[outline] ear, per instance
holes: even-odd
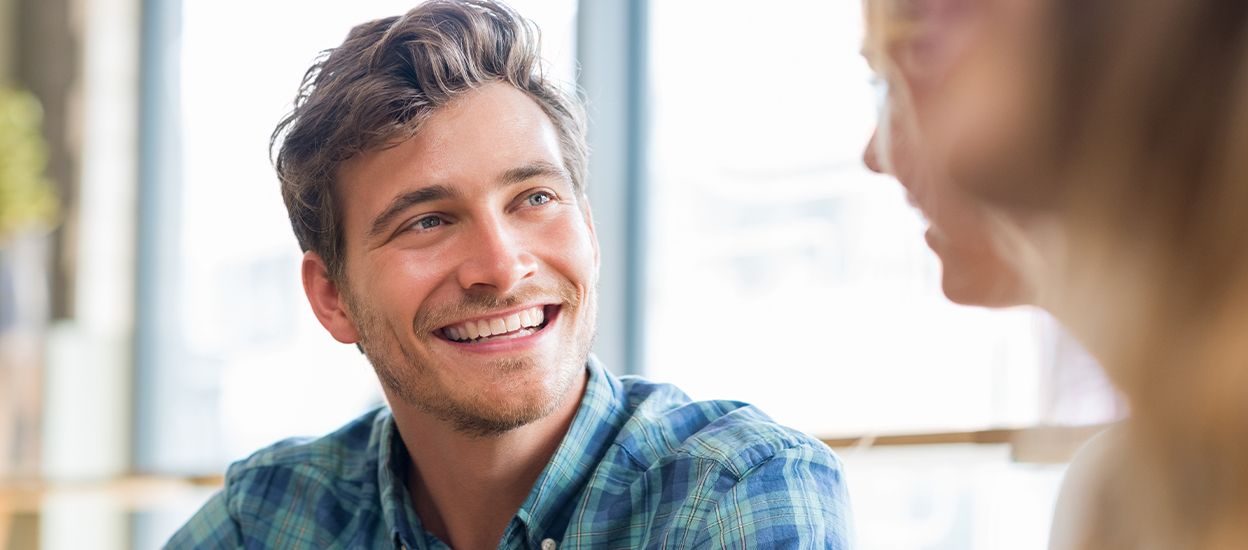
[[[320,322],[337,341],[348,344],[357,343],[359,339],[359,333],[346,307],[346,303],[337,285],[329,276],[325,262],[317,253],[309,251],[304,254],[301,266],[302,279],[305,292],[314,313]]]

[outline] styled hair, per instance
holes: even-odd
[[[302,249],[322,256],[331,280],[342,280],[346,268],[339,202],[351,194],[337,179],[340,165],[358,155],[391,147],[412,138],[434,111],[470,91],[493,82],[507,83],[531,97],[552,121],[559,138],[563,160],[577,194],[584,198],[588,157],[582,102],[547,78],[540,56],[540,35],[537,27],[501,2],[491,0],[427,0],[404,15],[376,20],[354,27],[341,45],[323,53],[303,77],[292,111],[275,127],[269,147],[278,149],[274,162],[292,227]]]

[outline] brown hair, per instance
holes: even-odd
[[[324,259],[331,279],[340,281],[344,273],[343,237],[336,203],[347,191],[335,186],[338,166],[357,155],[395,145],[413,137],[432,112],[473,89],[492,82],[505,82],[528,94],[551,119],[559,136],[564,164],[578,193],[584,195],[588,152],[581,101],[563,91],[545,76],[539,51],[539,30],[506,5],[493,0],[428,0],[405,14],[355,26],[341,45],[325,52],[304,75],[293,109],[277,126],[271,137],[271,147],[281,145],[274,162],[292,227],[302,249],[314,251]]]
[[[1248,4],[1240,0],[1050,0],[1047,42],[1034,51],[1050,86],[1037,99],[1032,128],[1003,165],[985,173],[983,180],[962,182],[1014,217],[1038,216],[1056,221],[1064,233],[1062,258],[1052,258],[1061,269],[1046,290],[1049,308],[1094,352],[1130,406],[1131,417],[1099,472],[1081,542],[1082,549],[1151,548],[1231,549],[1248,547],[1248,310]]]
[[[1070,258],[1058,305],[1101,357],[1106,370],[1129,401],[1133,414],[1115,467],[1106,469],[1084,548],[1188,548],[1227,549],[1248,547],[1248,4],[1241,0],[1054,0],[1051,27],[1059,37],[1050,106],[1046,124],[1040,126],[1036,166],[1049,166],[1030,187],[1044,186],[1057,197],[1056,210],[1068,232]]]

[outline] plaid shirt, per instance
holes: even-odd
[[[590,358],[588,386],[569,431],[500,541],[499,549],[812,548],[842,550],[851,548],[850,509],[840,461],[817,439],[778,425],[753,406],[731,401],[692,401],[676,387],[632,377],[616,378]],[[404,474],[409,458],[388,408],[369,413],[331,434],[316,440],[287,440],[230,466],[224,487],[168,542],[171,548],[387,548],[442,550],[448,546],[422,528],[405,487]]]

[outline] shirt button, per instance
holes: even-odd
[[[557,543],[552,539],[548,538],[541,541],[541,550],[557,550]]]

